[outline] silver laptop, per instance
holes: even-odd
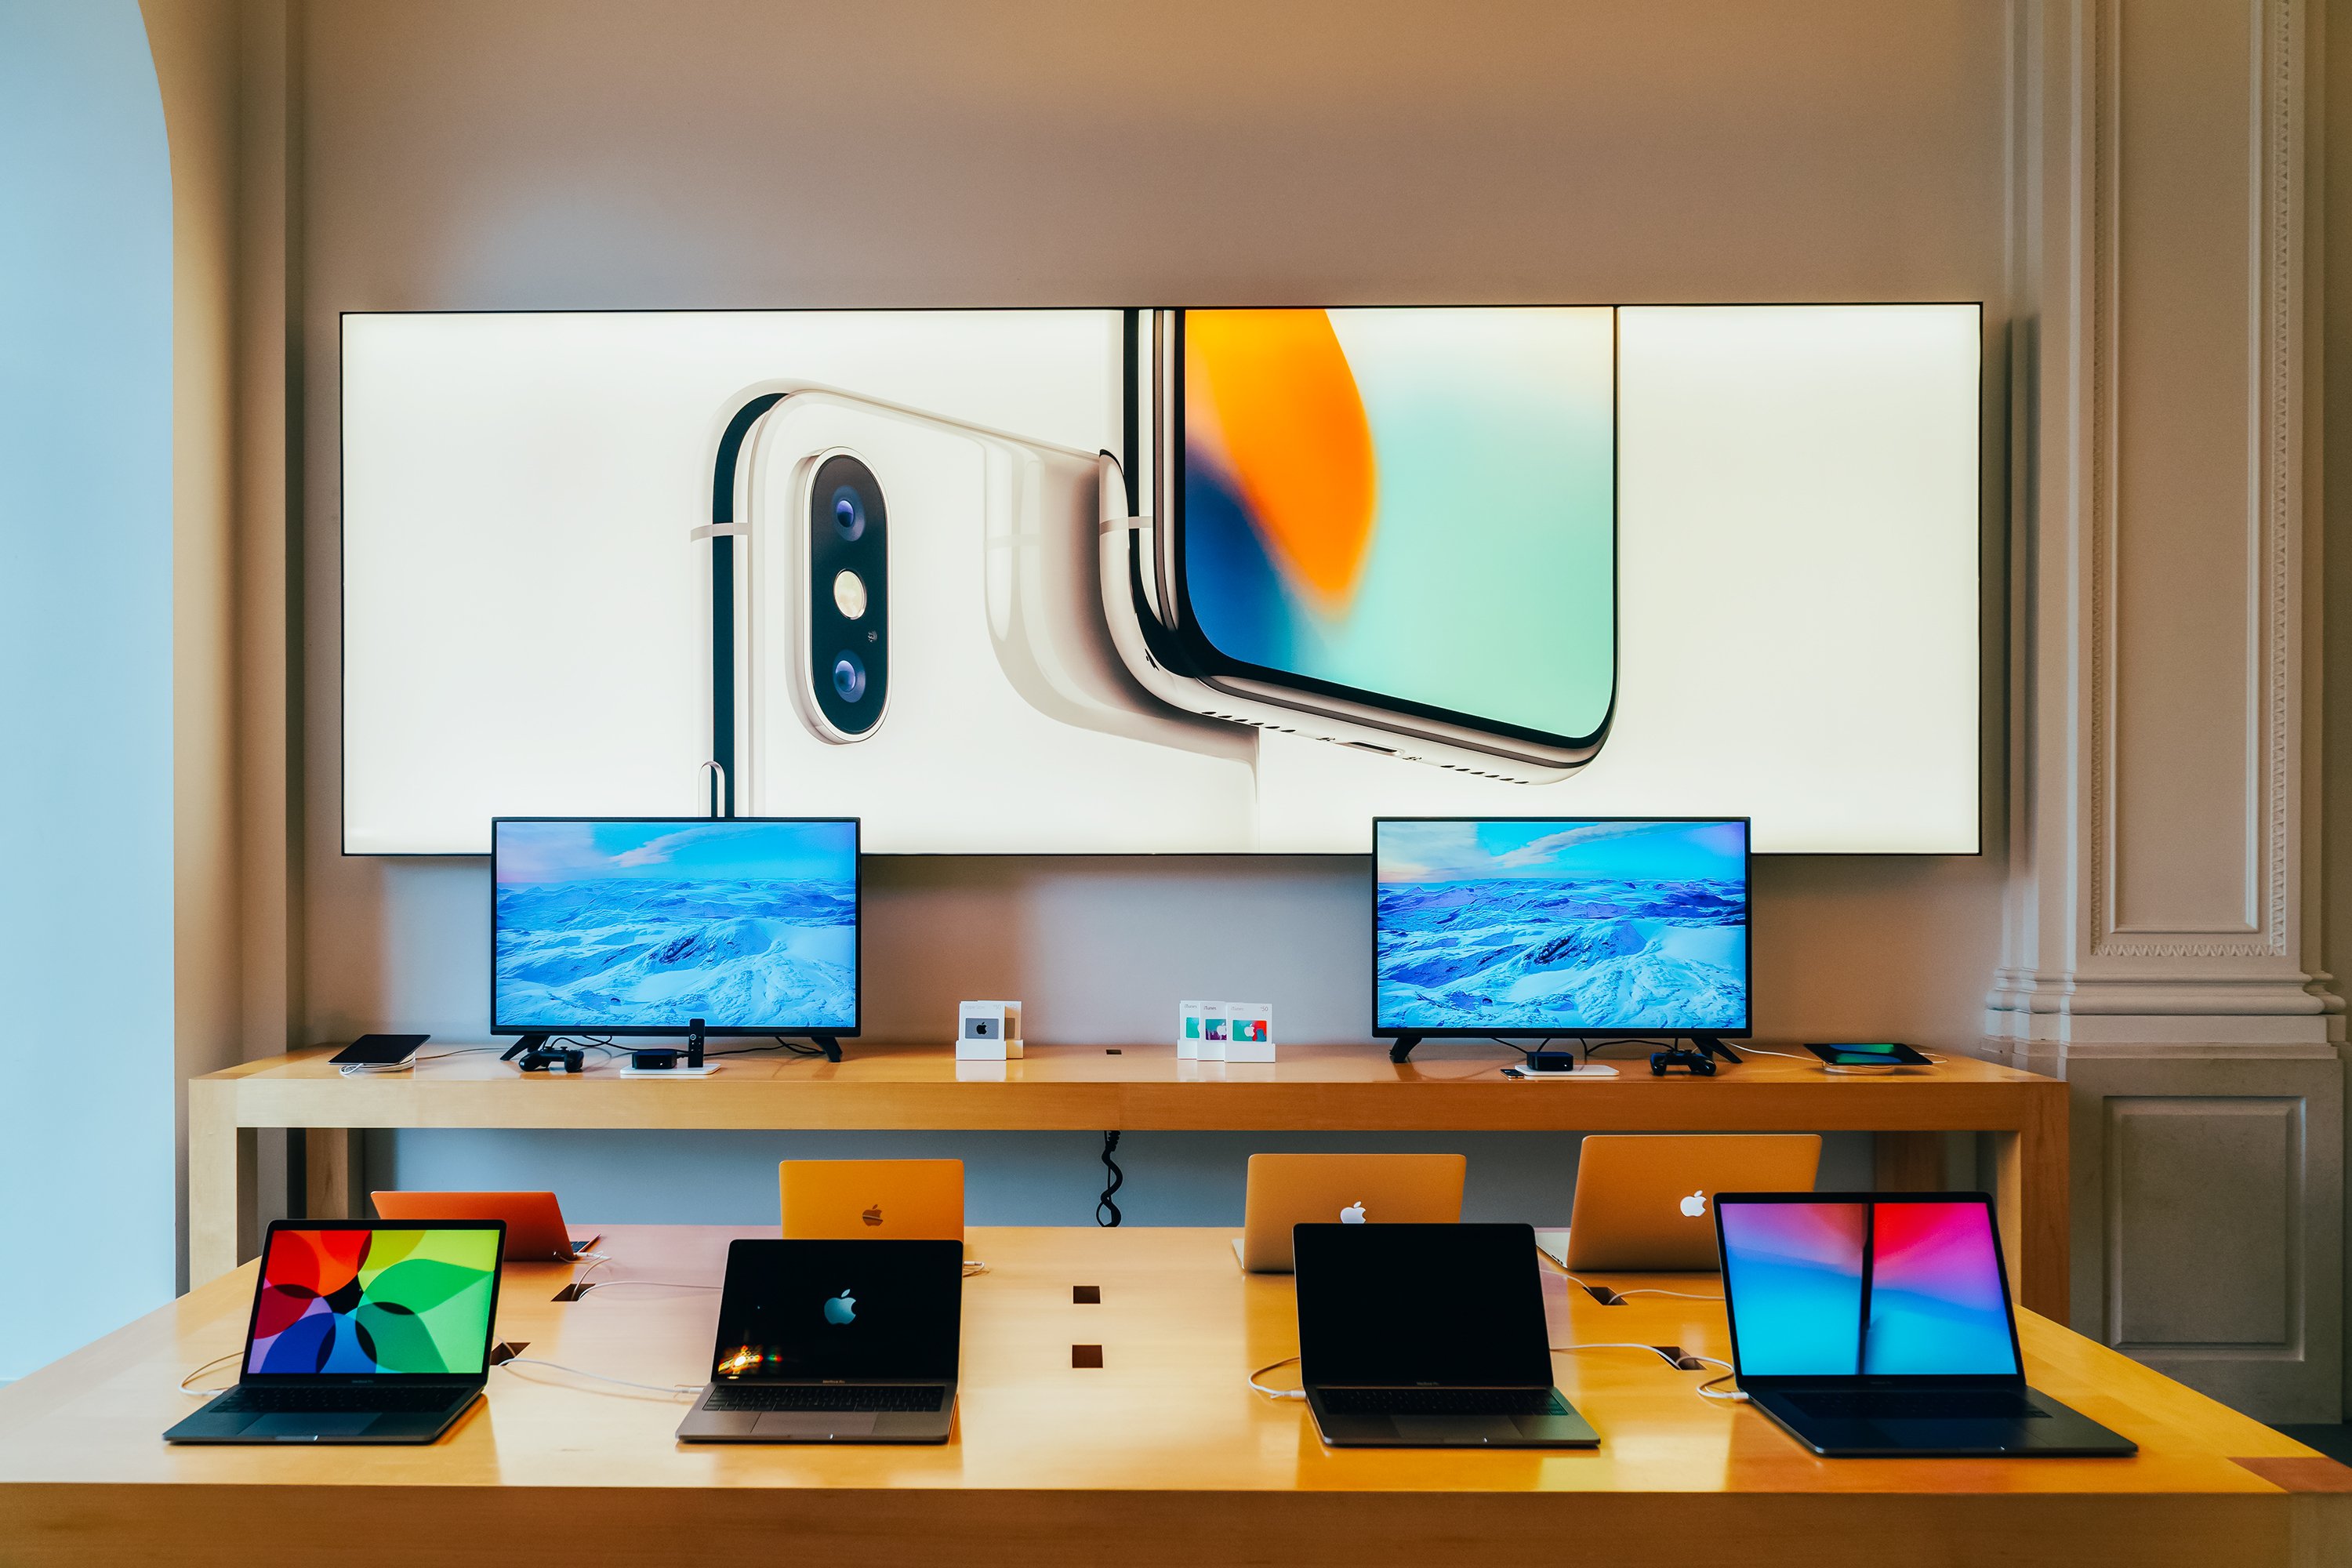
[[[963,1247],[958,1241],[913,1239],[800,1240],[740,1239],[730,1246],[710,1380],[677,1431],[687,1442],[944,1443],[950,1436],[959,1365]]]

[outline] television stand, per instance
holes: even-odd
[[[830,1035],[813,1035],[809,1037],[812,1043],[820,1048],[828,1061],[837,1063],[843,1060],[842,1050],[837,1037]]]
[[[1732,1065],[1740,1065],[1743,1059],[1714,1035],[1700,1033],[1686,1036],[1696,1052],[1704,1058],[1716,1058]],[[1424,1037],[1415,1034],[1404,1034],[1392,1037],[1388,1057],[1392,1063],[1402,1064],[1407,1062],[1412,1050]]]
[[[1741,1065],[1743,1059],[1716,1036],[1709,1034],[1691,1034],[1686,1037],[1691,1042],[1693,1049],[1704,1058],[1717,1058],[1732,1065]]]

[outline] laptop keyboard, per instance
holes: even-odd
[[[206,1414],[249,1414],[429,1413],[445,1408],[467,1390],[451,1387],[321,1387],[244,1384],[226,1393],[206,1409]]]
[[[1784,1396],[1800,1413],[1820,1419],[1995,1419],[2047,1418],[2048,1414],[2021,1394],[1996,1390],[1937,1390],[1790,1394]]]
[[[946,1391],[942,1386],[852,1386],[721,1384],[714,1387],[703,1408],[714,1412],[937,1412]]]
[[[1325,1409],[1336,1415],[1565,1415],[1567,1410],[1552,1389],[1324,1388],[1320,1394]]]

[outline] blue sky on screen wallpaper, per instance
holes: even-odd
[[[1735,1030],[1748,1026],[1746,824],[1738,823],[1549,821],[1388,821],[1378,825],[1376,847],[1376,1017],[1389,1029]]]
[[[497,1024],[591,1033],[622,1027],[678,1029],[698,1016],[712,1027],[817,1032],[856,1027],[856,837],[854,823],[505,822],[498,827],[495,960]]]

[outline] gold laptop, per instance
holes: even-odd
[[[1716,1270],[1720,1266],[1712,1200],[1717,1192],[1810,1192],[1814,1186],[1822,1143],[1819,1134],[1589,1135],[1582,1141],[1569,1230],[1538,1229],[1538,1245],[1571,1273]]]
[[[1301,1223],[1459,1223],[1467,1160],[1459,1154],[1259,1154],[1249,1157],[1244,1235],[1233,1243],[1243,1268],[1250,1272],[1293,1272],[1293,1226]]]
[[[840,1240],[871,1238],[961,1241],[964,1223],[963,1166],[960,1160],[785,1161],[779,1163],[782,1237],[792,1240]]]

